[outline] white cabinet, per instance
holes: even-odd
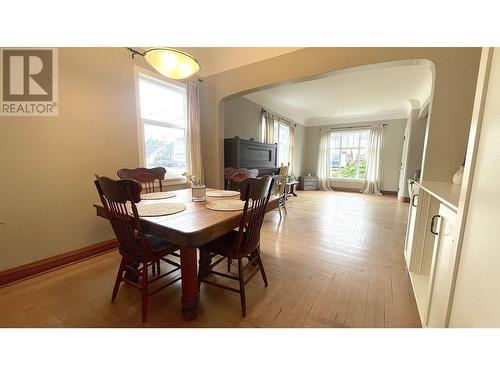
[[[446,327],[449,314],[449,304],[454,278],[456,258],[454,242],[457,216],[456,211],[457,189],[453,186],[446,186],[441,183],[424,184],[420,183],[413,183],[411,205],[408,219],[407,234],[404,252],[422,325],[426,327]],[[433,186],[433,190],[429,190],[429,186]]]
[[[439,213],[436,217],[433,230],[437,233],[434,247],[431,271],[429,300],[427,316],[427,327],[446,327],[449,310],[449,304],[452,290],[453,278],[456,256],[454,243],[456,232],[456,225],[457,215],[455,211],[443,204],[440,204]]]

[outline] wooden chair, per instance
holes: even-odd
[[[180,280],[180,276],[170,281],[153,291],[149,291],[150,284],[181,269],[179,264],[165,257],[174,254],[178,247],[163,239],[144,233],[142,229],[136,205],[140,200],[141,185],[136,181],[132,179],[114,180],[107,177],[99,177],[94,181],[102,203],[106,211],[119,244],[119,251],[122,257],[112,294],[112,302],[115,301],[121,282],[125,282],[142,290],[142,321],[146,322],[148,297],[149,296]],[[175,267],[162,275],[159,270],[156,276],[149,277],[149,267],[152,266],[152,274],[155,275],[155,265],[161,261]],[[135,276],[135,278],[123,276],[125,272]],[[142,279],[140,284],[134,280]]]
[[[200,249],[199,274],[199,287],[203,282],[223,288],[240,294],[242,315],[246,316],[245,284],[260,270],[265,286],[269,285],[267,279],[260,255],[260,232],[269,199],[271,194],[273,183],[272,177],[267,176],[260,179],[249,178],[241,182],[240,186],[241,190],[240,199],[245,201],[242,217],[238,230],[234,230],[204,245]],[[238,276],[222,273],[213,269],[226,258],[238,259]],[[238,281],[239,289],[216,283],[206,278],[211,274]],[[244,278],[244,271],[254,263],[258,264],[248,278]],[[248,261],[244,266],[243,261],[246,257]]]
[[[156,167],[154,168],[143,168],[129,169],[125,168],[117,170],[117,174],[120,179],[133,179],[137,181],[142,185],[143,189],[143,193],[151,193],[155,192],[155,182],[158,181],[159,191],[163,191],[162,182],[165,179],[166,169],[162,167]]]
[[[278,208],[281,221],[282,215],[282,209],[286,215],[287,214],[286,207],[286,193],[287,195],[286,186],[288,174],[289,162],[286,166],[281,164],[279,171],[279,175],[277,179],[277,182],[275,190],[275,194],[278,195]]]
[[[229,167],[225,169],[225,175],[230,176],[228,181],[225,186],[225,189],[228,190],[240,191],[240,183],[245,180],[251,178],[257,178],[259,171],[258,169],[253,169],[239,168],[237,169]],[[232,260],[229,256],[228,258],[227,267],[227,272],[231,272]],[[228,170],[226,174],[226,169]]]
[[[249,178],[257,178],[259,171],[258,169],[254,169],[238,168],[227,167],[224,172],[229,178],[225,185],[225,189],[228,190],[240,191],[240,182],[241,182]],[[228,258],[227,267],[227,272],[231,272],[232,260],[229,256]]]

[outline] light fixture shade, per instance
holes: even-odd
[[[145,51],[144,56],[145,60],[157,71],[164,76],[174,79],[184,79],[196,73],[200,70],[200,66],[196,59],[188,54],[174,49],[166,48],[153,48]]]

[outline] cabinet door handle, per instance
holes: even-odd
[[[418,197],[418,194],[414,194],[412,197],[411,204],[413,207],[417,207],[417,205],[415,203],[415,198]]]
[[[440,234],[434,230],[436,218],[437,219],[441,217],[440,215],[434,215],[432,218],[430,228],[430,232],[435,235],[436,235]]]

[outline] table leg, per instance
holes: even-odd
[[[194,319],[198,315],[199,301],[197,266],[197,248],[181,248],[180,252],[181,258],[182,292],[182,313],[185,319],[190,320]]]

